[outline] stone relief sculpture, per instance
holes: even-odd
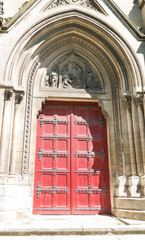
[[[57,88],[58,86],[58,74],[55,72],[50,72],[52,73],[48,76],[46,76],[46,78],[45,81],[46,79],[45,85],[53,88]]]
[[[44,86],[50,88],[59,88],[74,89],[72,88],[81,89],[93,89],[102,90],[102,87],[101,82],[97,76],[95,72],[87,62],[75,53],[70,53],[72,54],[68,54],[60,59],[53,65],[51,69],[48,69],[47,73],[45,77]]]

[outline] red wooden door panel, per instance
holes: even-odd
[[[108,162],[107,149],[106,126],[106,122],[102,115],[100,108],[95,106],[75,106],[74,109],[74,113],[72,119],[72,138],[73,144],[72,148],[71,171],[71,191],[72,207],[71,205],[72,214],[106,214],[110,213],[110,205],[109,182]]]
[[[107,144],[106,129],[106,122],[102,115],[100,107],[82,104],[82,106],[70,104],[67,106],[59,104],[61,105],[45,105],[38,119],[37,133],[36,156],[34,190],[34,196],[33,213],[36,214],[110,214],[110,209],[109,177],[108,166]]]
[[[34,205],[33,214],[70,214],[70,116],[69,112],[70,110],[68,106],[54,106],[44,105],[42,112],[38,119],[37,134],[36,159],[35,173],[34,200]]]

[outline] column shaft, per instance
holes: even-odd
[[[136,156],[137,168],[137,172],[139,176],[142,176],[144,172],[143,169],[143,161],[142,157],[141,142],[139,127],[138,120],[139,119],[138,116],[138,112],[136,106],[134,102],[134,100],[132,100],[132,111],[133,127],[134,134],[135,148]]]
[[[145,122],[143,110],[143,99],[142,95],[136,95],[135,98],[137,105],[138,110],[139,122],[140,135],[141,139],[141,143],[142,155],[143,161],[144,175],[145,173]]]
[[[1,139],[2,127],[3,113],[4,105],[4,89],[0,89],[0,141],[1,143]]]
[[[132,175],[136,175],[137,173],[136,165],[135,152],[134,138],[133,133],[133,128],[132,123],[131,112],[129,108],[126,108],[127,117],[128,133],[129,141],[130,157],[131,165]]]
[[[15,107],[14,118],[13,131],[12,140],[12,144],[11,149],[12,147],[11,154],[10,165],[9,172],[10,174],[14,174],[15,172],[16,155],[17,151],[17,138],[18,134],[19,114],[19,105],[22,100],[23,96],[23,94],[16,94],[15,97]]]
[[[10,114],[13,112],[13,108],[11,100],[10,100],[12,95],[12,91],[10,90],[6,90],[5,92],[4,99],[5,97],[4,108],[3,121],[2,126],[1,143],[1,147],[0,151],[1,155],[0,156],[0,173],[7,173],[8,165],[10,154],[10,147],[11,135],[12,127],[11,127],[13,120],[13,116]]]

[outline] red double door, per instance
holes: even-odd
[[[56,105],[47,103],[43,106],[42,113],[38,116],[37,129],[36,158],[35,164],[34,193],[33,213],[36,214],[110,214],[110,209],[109,177],[108,166],[107,139],[106,136],[106,122],[101,112],[100,106],[90,104],[64,103]]]

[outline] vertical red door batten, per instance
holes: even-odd
[[[97,104],[89,103],[57,103],[51,104],[47,102],[43,107],[42,112],[38,117],[37,128],[36,155],[34,183],[34,190],[33,213],[36,214],[110,214],[110,200],[109,177],[108,162],[107,137],[106,120],[102,114],[101,109]]]

